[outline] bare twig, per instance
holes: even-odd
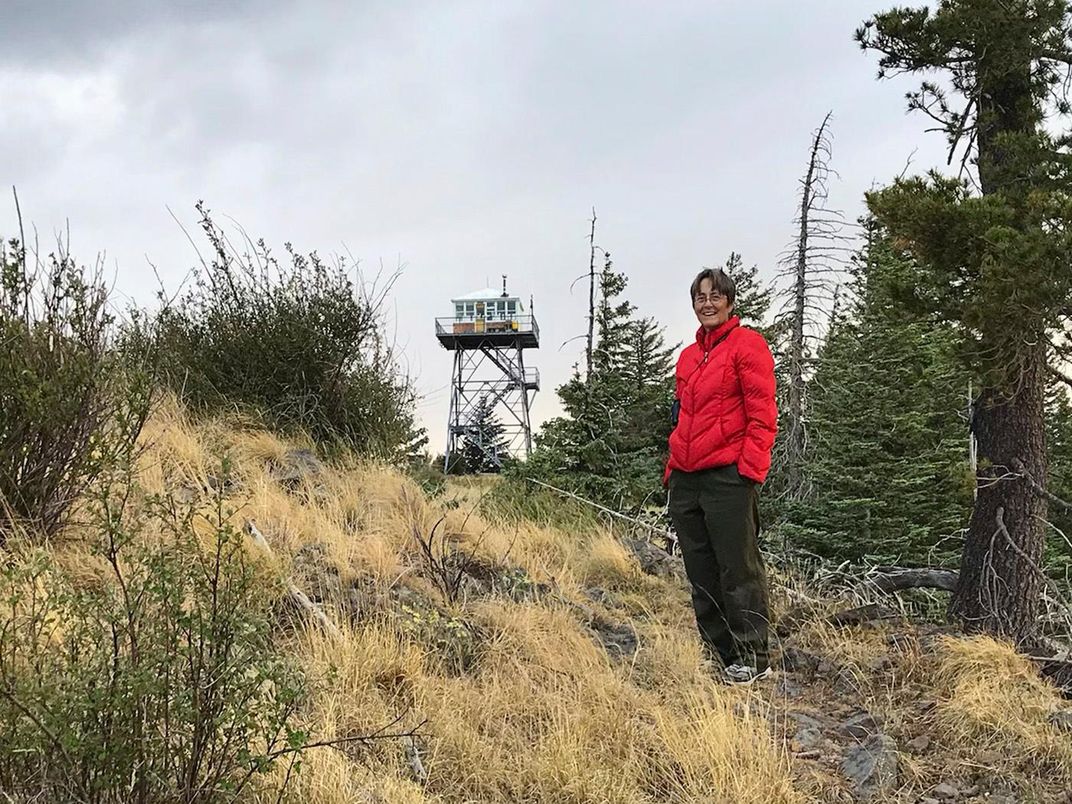
[[[342,635],[339,629],[323,610],[321,606],[313,602],[304,591],[299,588],[294,582],[288,579],[284,580],[289,596],[301,610],[318,622],[325,631],[333,637],[342,640]],[[246,522],[246,530],[255,544],[269,556],[273,556],[273,552],[268,542],[252,520]]]
[[[999,533],[1003,534],[1007,543],[1017,556],[1021,558],[1030,570],[1035,572],[1053,592],[1058,603],[1067,611],[1072,611],[1072,607],[1064,597],[1062,592],[1050,576],[1046,574],[1030,556],[1013,539],[1004,521],[1004,506],[998,506],[996,514],[996,521]]]
[[[590,236],[589,299],[589,305],[588,328],[586,348],[586,383],[591,381],[593,361],[595,314],[595,262],[596,246],[594,240],[597,217],[594,206],[592,212]]]
[[[415,781],[422,786],[426,785],[429,777],[423,764],[413,736],[408,734],[403,740],[406,758]]]
[[[663,537],[673,544],[677,542],[676,536],[669,531],[651,525],[638,519],[633,518],[614,510],[570,492],[532,478],[525,478],[530,482],[553,491],[590,506],[606,514],[645,529],[652,533]]]
[[[338,747],[357,743],[365,745],[378,741],[411,738],[417,735],[420,729],[427,723],[427,719],[423,720],[416,726],[411,729],[400,732],[388,732],[387,730],[400,722],[404,718],[405,712],[388,725],[370,734],[350,736],[316,741],[298,746],[291,746],[279,749],[267,755],[269,759],[273,760],[286,755],[303,752],[310,749],[325,747]]]

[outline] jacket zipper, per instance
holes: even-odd
[[[689,431],[686,446],[685,462],[686,466],[691,466],[692,427],[696,409],[695,397],[696,391],[696,385],[699,380],[698,376],[691,376],[689,381],[693,413],[689,420]],[[707,364],[711,349],[707,349],[704,353],[703,359],[699,367],[694,373],[694,375],[701,375]],[[687,469],[684,471],[692,471]]]

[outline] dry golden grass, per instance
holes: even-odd
[[[303,630],[285,643],[305,668],[313,686],[303,717],[310,736],[317,741],[373,732],[403,714],[399,729],[427,721],[416,741],[429,778],[423,788],[411,780],[402,740],[378,741],[367,748],[316,748],[305,757],[290,786],[289,800],[323,804],[357,801],[802,802],[791,786],[788,758],[763,719],[734,711],[743,696],[720,688],[704,673],[690,621],[646,623],[636,662],[615,662],[597,643],[568,601],[583,601],[581,590],[592,585],[633,594],[637,608],[657,612],[661,603],[643,604],[652,584],[678,605],[685,600],[667,584],[642,577],[634,560],[608,532],[578,537],[531,523],[506,527],[488,520],[477,510],[487,481],[452,487],[453,509],[430,501],[409,478],[381,466],[359,464],[326,470],[290,491],[274,480],[270,466],[282,463],[291,445],[269,434],[210,424],[193,427],[179,406],[168,402],[148,426],[140,473],[149,490],[212,489],[224,452],[231,457],[236,484],[229,494],[236,525],[253,518],[272,546],[283,574],[303,547],[316,544],[319,557],[346,584],[363,580],[384,591],[408,585],[479,634],[479,660],[469,673],[445,673],[437,652],[405,618],[423,616],[406,609],[361,613],[359,623],[349,626],[342,610],[332,612],[343,627],[340,640],[317,630]],[[517,601],[494,595],[449,605],[421,577],[422,561],[415,534],[427,538],[434,528],[446,547],[470,551],[489,565],[520,567],[532,581],[550,585],[556,592],[545,600]]]
[[[146,427],[139,474],[148,491],[208,494],[219,481],[222,456],[232,459],[234,483],[227,492],[235,526],[254,519],[277,556],[265,570],[290,576],[313,546],[320,573],[333,574],[340,589],[359,588],[370,595],[359,608],[343,597],[327,606],[342,632],[340,638],[312,628],[281,636],[281,645],[306,669],[311,691],[300,717],[312,741],[372,733],[401,716],[396,731],[424,722],[416,743],[428,777],[423,786],[413,780],[403,739],[308,751],[291,781],[287,801],[323,804],[350,802],[704,802],[793,804],[815,799],[795,788],[793,760],[771,726],[770,709],[780,705],[771,687],[743,691],[718,686],[704,667],[686,594],[677,584],[642,575],[634,559],[609,532],[574,534],[529,523],[506,525],[480,514],[487,479],[454,481],[442,501],[430,501],[413,481],[389,467],[360,463],[330,466],[288,490],[272,474],[295,445],[265,432],[218,423],[193,425],[179,405],[168,400]],[[1062,774],[1072,769],[1072,747],[1046,720],[1056,698],[1031,667],[1006,647],[984,640],[949,640],[943,643],[937,668],[925,679],[917,643],[895,649],[902,677],[887,684],[881,707],[892,711],[905,684],[930,684],[937,703],[935,726],[949,743],[967,750],[982,744],[1022,756],[1038,756]],[[515,596],[492,592],[446,601],[424,572],[418,537],[427,539],[434,528],[442,550],[468,550],[488,566],[516,568],[546,593]],[[871,699],[878,695],[869,663],[889,648],[880,634],[851,633],[815,623],[806,625],[801,637],[840,665]],[[641,647],[630,660],[613,660],[592,636],[584,612],[634,624]],[[446,660],[453,639],[463,639],[476,658],[463,672]],[[614,606],[593,603],[583,593],[594,586],[614,594]],[[93,574],[69,554],[71,570]],[[289,769],[282,763],[272,773],[277,782]]]
[[[1051,781],[1072,783],[1072,740],[1048,720],[1059,704],[1054,688],[1041,679],[1036,668],[1008,645],[986,637],[943,639],[939,647],[938,664],[934,671],[934,682],[940,696],[936,712],[937,726],[950,745],[969,755],[985,750],[1001,757],[1009,768],[1028,765],[1051,775]]]

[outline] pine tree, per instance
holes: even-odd
[[[669,411],[672,400],[674,347],[667,347],[662,328],[651,318],[637,318],[635,307],[622,297],[628,282],[624,274],[615,271],[608,253],[598,278],[599,300],[595,308],[595,334],[591,371],[582,375],[580,368],[557,390],[565,414],[544,424],[536,439],[537,447],[523,471],[552,483],[561,483],[588,498],[615,508],[635,510],[661,491],[661,473],[670,426]]]
[[[466,473],[494,473],[499,472],[508,453],[503,427],[487,397],[480,398],[469,419],[467,430],[463,437],[459,457],[458,471]]]
[[[1047,447],[1049,470],[1048,490],[1061,501],[1072,502],[1072,396],[1063,384],[1055,382],[1051,384],[1047,400]],[[1050,507],[1051,538],[1047,541],[1047,566],[1050,572],[1068,581],[1068,574],[1072,566],[1072,509],[1055,501]]]
[[[908,564],[949,563],[956,533],[964,526],[971,501],[967,461],[967,428],[962,416],[968,378],[957,362],[951,327],[904,315],[888,294],[888,279],[909,269],[882,238],[874,240],[853,271],[853,303],[834,319],[820,353],[810,386],[812,446],[809,467],[815,490],[808,502],[787,504],[785,534],[796,544],[822,556],[840,560],[868,559],[884,563]]]
[[[1072,244],[1072,214],[1067,149],[1048,134],[1044,120],[1055,96],[1061,113],[1070,107],[1059,95],[1072,59],[1070,6],[1063,0],[940,0],[932,10],[899,8],[874,16],[856,34],[863,48],[880,52],[880,73],[939,73],[941,82],[926,80],[909,97],[909,109],[924,112],[948,137],[951,159],[962,150],[962,174],[974,165],[976,192],[966,180],[932,175],[897,180],[891,187],[868,195],[869,208],[898,245],[915,255],[910,273],[898,281],[898,304],[954,326],[968,369],[982,383],[971,422],[978,444],[979,467],[976,497],[962,555],[960,580],[949,610],[967,628],[1027,642],[1034,636],[1040,606],[1047,498],[1039,492],[1047,478],[1044,400],[1055,334],[1068,326],[1067,300],[1072,294],[1072,274],[1066,263]]]
[[[735,282],[736,292],[734,307],[734,315],[738,316],[743,324],[759,331],[770,339],[771,330],[767,325],[767,318],[772,302],[773,290],[769,283],[760,282],[758,265],[753,264],[750,268],[745,269],[741,253],[731,252],[722,268]]]
[[[662,499],[661,482],[671,425],[669,412],[673,402],[674,386],[675,346],[666,346],[663,328],[652,317],[629,321],[627,359],[623,368],[623,374],[628,390],[623,402],[627,407],[621,447],[623,456],[619,475],[623,491],[623,504],[634,509],[653,499]]]

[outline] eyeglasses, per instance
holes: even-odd
[[[700,293],[694,296],[694,304],[699,303],[705,303],[709,302],[716,304],[722,301],[727,297],[720,293],[715,293],[708,295]]]

